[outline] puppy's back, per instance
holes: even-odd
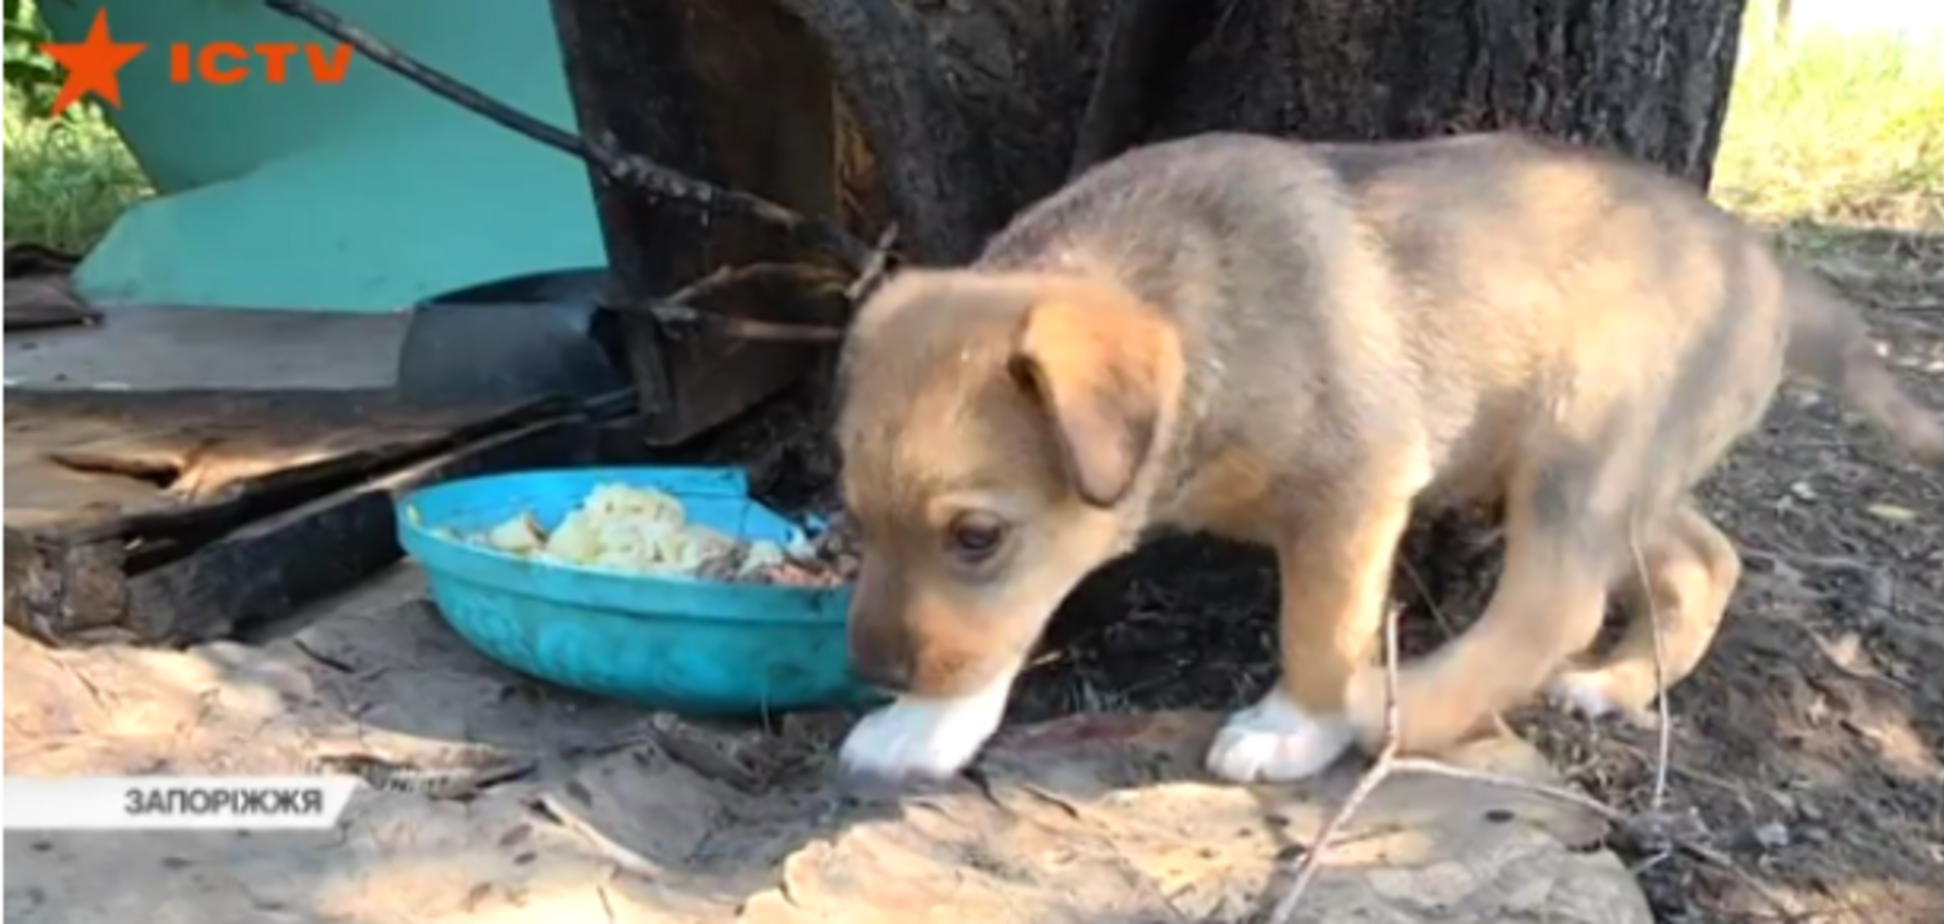
[[[1336,290],[1361,288],[1356,277],[1378,271],[1396,277],[1423,296],[1393,305],[1395,311],[1436,310],[1457,324],[1507,320],[1507,311],[1522,314],[1522,328],[1556,342],[1552,321],[1582,325],[1590,316],[1589,297],[1603,309],[1652,311],[1670,306],[1667,285],[1690,285],[1683,302],[1704,296],[1700,288],[1723,289],[1722,266],[1740,268],[1754,240],[1740,224],[1686,185],[1649,167],[1591,150],[1511,132],[1378,144],[1312,144],[1247,134],[1217,132],[1149,145],[1105,162],[1025,211],[991,241],[977,264],[988,269],[1103,271],[1123,280],[1164,308],[1180,299],[1239,306],[1266,298],[1296,307]]]
[[[1264,136],[1216,132],[1144,146],[1093,167],[1059,191],[1029,207],[989,242],[977,265],[991,269],[1110,270],[1138,284],[1172,274],[1191,275],[1205,263],[1234,264],[1246,251],[1276,240],[1288,244],[1279,259],[1286,264],[1294,255],[1315,262],[1341,246],[1352,229],[1348,193],[1328,165],[1302,147]]]
[[[1780,270],[1757,237],[1686,185],[1645,166],[1585,149],[1508,133],[1382,144],[1318,144],[1218,133],[1152,145],[1103,164],[1022,215],[987,248],[984,266],[1105,273],[1179,320],[1192,351],[1222,357],[1225,369],[1280,370],[1267,385],[1227,380],[1209,386],[1243,403],[1281,402],[1294,375],[1319,385],[1304,394],[1368,394],[1380,406],[1420,406],[1429,441],[1464,456],[1486,453],[1537,415],[1573,417],[1590,427],[1617,401],[1648,409],[1685,406],[1681,430],[1724,431],[1778,374],[1788,311]]]

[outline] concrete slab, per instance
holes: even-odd
[[[414,313],[363,315],[264,310],[148,307],[137,309],[107,309],[100,325],[6,333],[4,350],[6,385],[9,389],[148,391],[203,390],[271,391],[387,389],[396,383],[399,354]]]

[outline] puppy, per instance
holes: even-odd
[[[1313,145],[1235,134],[1212,134],[1141,148],[1097,167],[1016,218],[968,269],[904,271],[861,308],[843,353],[838,434],[845,492],[866,550],[850,616],[850,652],[859,673],[898,697],[852,729],[840,756],[849,771],[894,778],[947,776],[963,767],[999,724],[1011,682],[1050,614],[1082,577],[1156,529],[1201,530],[1273,547],[1281,567],[1280,684],[1224,725],[1206,758],[1214,775],[1238,782],[1303,779],[1381,733],[1384,691],[1374,656],[1397,544],[1413,513],[1442,505],[1488,503],[1503,511],[1506,565],[1485,613],[1468,632],[1399,674],[1403,747],[1434,752],[1548,685],[1589,712],[1642,708],[1656,695],[1649,610],[1660,614],[1669,684],[1685,676],[1705,653],[1741,571],[1737,552],[1689,492],[1761,417],[1787,368],[1827,382],[1922,460],[1944,468],[1944,426],[1897,387],[1855,314],[1807,274],[1781,266],[1755,235],[1690,188],[1641,165],[1528,137],[1498,134],[1389,145]],[[1606,659],[1580,665],[1614,591],[1641,617]]]

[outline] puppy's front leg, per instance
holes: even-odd
[[[1486,610],[1477,621],[1430,656],[1398,668],[1399,747],[1406,753],[1434,754],[1454,746],[1483,727],[1496,714],[1534,695],[1568,657],[1591,646],[1600,630],[1611,577],[1624,544],[1623,518],[1594,506],[1601,477],[1561,467],[1539,468],[1517,480],[1507,500],[1504,565]],[[1381,741],[1387,700],[1385,673],[1373,667],[1362,670],[1348,683],[1347,710],[1367,747]]]
[[[940,780],[953,776],[974,758],[982,745],[1001,725],[1015,673],[1010,670],[974,692],[959,697],[937,698],[903,695],[890,705],[862,718],[845,739],[840,752],[840,764],[846,773],[893,782],[909,780]]]
[[[1308,513],[1280,550],[1281,609],[1280,640],[1283,673],[1278,685],[1257,704],[1232,716],[1215,740],[1206,760],[1209,771],[1235,783],[1296,781],[1318,773],[1339,757],[1355,740],[1355,730],[1344,715],[1346,682],[1368,661],[1381,626],[1396,552],[1411,515],[1411,497],[1405,490],[1369,490],[1334,499],[1326,509]]]

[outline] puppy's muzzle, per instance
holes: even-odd
[[[915,659],[912,645],[902,631],[865,631],[854,625],[850,632],[848,648],[852,674],[858,679],[888,693],[900,694],[910,692],[915,674]]]
[[[913,673],[909,658],[891,658],[875,656],[859,657],[853,647],[852,662],[852,673],[860,680],[888,693],[901,694],[909,691]]]

